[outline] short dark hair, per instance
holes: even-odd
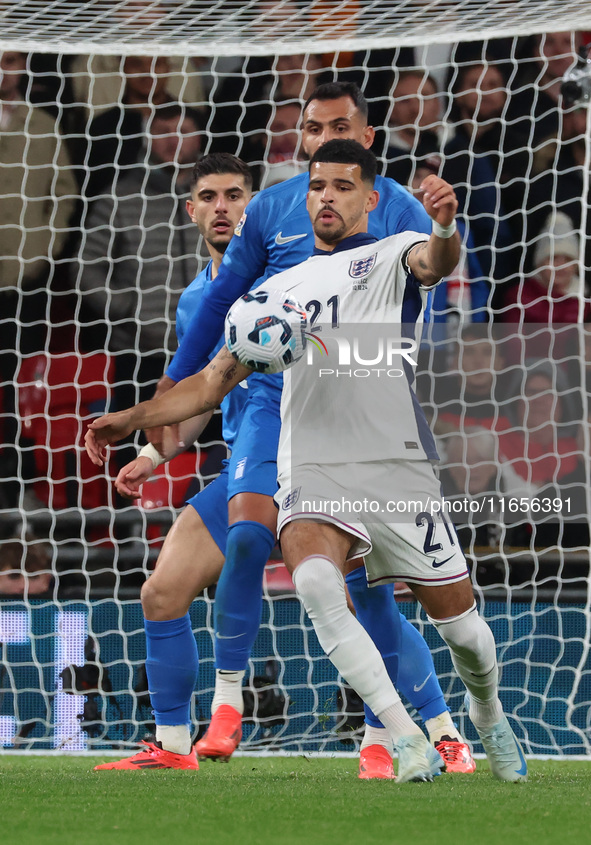
[[[218,153],[211,153],[198,160],[194,166],[191,174],[190,189],[192,190],[201,178],[215,174],[236,174],[243,177],[245,187],[250,191],[252,189],[253,177],[248,165],[239,158],[231,154],[222,152]]]
[[[360,89],[355,83],[349,82],[336,82],[330,82],[319,85],[312,93],[304,104],[304,113],[312,101],[316,100],[323,101],[336,100],[345,97],[349,97],[366,121],[368,117],[368,104],[364,95]]]
[[[371,150],[365,149],[359,142],[348,139],[334,139],[323,144],[314,154],[310,162],[310,169],[314,163],[320,162],[350,164],[356,164],[360,167],[362,180],[374,186],[377,170],[377,159]]]

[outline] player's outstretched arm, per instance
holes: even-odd
[[[408,264],[415,277],[424,285],[433,285],[452,272],[457,265],[460,255],[460,237],[454,226],[458,203],[453,187],[442,178],[430,174],[421,185],[423,196],[423,204],[433,223],[433,231],[428,241],[413,248],[408,256]]]
[[[139,404],[127,410],[105,415],[91,422],[85,437],[86,450],[95,465],[102,466],[106,459],[106,446],[123,439],[137,429],[147,429],[180,422],[214,409],[231,389],[250,374],[252,370],[240,364],[224,346],[206,368],[200,372],[181,381],[173,388],[157,398]]]

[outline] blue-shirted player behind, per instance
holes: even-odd
[[[198,769],[195,751],[191,749],[190,701],[198,679],[198,652],[188,613],[192,600],[208,586],[216,582],[223,565],[227,530],[227,469],[226,465],[220,476],[190,500],[166,537],[153,574],[144,584],[141,595],[147,646],[146,668],[156,723],[156,743],[146,743],[143,750],[127,759],[97,766],[96,769],[128,769],[157,768]],[[221,153],[206,156],[195,164],[187,210],[203,237],[212,260],[181,295],[176,316],[176,331],[180,343],[186,325],[204,291],[216,276],[225,250],[251,196],[252,176],[246,164],[232,155]],[[143,448],[136,459],[121,469],[116,481],[117,490],[124,496],[138,499],[140,487],[164,459],[152,445]],[[163,452],[169,460],[196,440],[210,418],[208,413],[180,425],[178,430],[164,429],[160,436]],[[231,449],[247,391],[240,387],[222,402],[225,441]]]
[[[225,566],[216,591],[216,690],[212,706],[213,718],[206,736],[196,745],[200,758],[229,759],[241,738],[242,681],[261,620],[263,571],[275,539],[276,509],[272,498],[276,488],[276,457],[282,377],[255,377],[257,389],[249,390],[245,412],[232,451],[228,475],[228,531]],[[260,193],[250,204],[237,227],[236,236],[226,252],[216,281],[206,288],[163,384],[170,386],[202,368],[219,340],[228,308],[239,295],[266,278],[305,260],[313,250],[313,234],[306,206],[308,175],[304,174]],[[431,656],[422,636],[399,614],[390,587],[368,589],[362,566],[349,574],[347,584],[359,618],[378,645],[396,685],[422,716],[431,739],[447,762],[448,770],[472,772],[475,767],[469,749],[452,722],[436,677]],[[374,131],[367,123],[367,103],[355,85],[334,83],[318,87],[304,108],[303,145],[308,156],[332,137],[353,138],[367,148],[373,143]],[[380,238],[406,230],[430,232],[430,222],[421,205],[393,180],[378,177],[376,185],[382,201],[370,217],[370,233]],[[360,778],[392,778],[391,744],[387,733],[369,710],[360,761]],[[319,302],[305,303],[313,323],[327,319]]]

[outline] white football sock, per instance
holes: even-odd
[[[395,747],[401,738],[416,735],[424,737],[423,731],[412,721],[400,699],[396,704],[391,705],[380,713],[376,714],[386,727],[392,738]]]
[[[365,724],[365,732],[360,746],[361,750],[372,745],[380,745],[387,749],[390,754],[393,755],[393,747],[392,740],[388,732],[385,728],[380,728]]]
[[[425,720],[425,727],[429,735],[430,742],[433,744],[441,740],[443,736],[449,737],[453,741],[463,742],[465,741],[456,727],[453,722],[449,711],[445,711],[435,717]]]
[[[479,615],[475,603],[470,610],[458,616],[444,620],[431,620],[450,649],[452,660],[457,672],[470,694],[470,719],[480,728],[490,728],[499,721],[503,713],[502,707],[498,695],[498,671],[495,642],[491,629]]]
[[[156,740],[161,743],[163,749],[177,754],[188,755],[191,750],[191,737],[188,725],[178,725],[174,726],[164,725],[156,725]]]
[[[220,705],[230,705],[242,715],[244,706],[242,691],[242,682],[245,674],[245,670],[235,671],[216,670],[215,691],[211,707],[211,713],[214,714]]]
[[[383,723],[395,742],[401,737],[420,732],[408,715],[388,676],[384,663],[372,639],[348,609],[343,576],[334,563],[326,557],[316,556],[306,559],[298,566],[292,576],[296,590],[313,624],[320,644],[344,679],[363,699]]]

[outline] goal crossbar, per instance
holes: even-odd
[[[467,42],[494,37],[530,35],[550,30],[565,31],[591,28],[591,8],[586,0],[551,0],[504,2],[500,0],[366,0],[354,3],[349,0],[326,2],[319,0],[294,7],[286,0],[274,4],[273,10],[255,0],[249,2],[194,0],[134,3],[129,0],[89,0],[85,3],[32,0],[0,3],[0,48],[28,52],[75,54],[81,52],[98,54],[137,55],[153,54],[214,56],[285,55],[304,52],[320,53],[454,42]]]

